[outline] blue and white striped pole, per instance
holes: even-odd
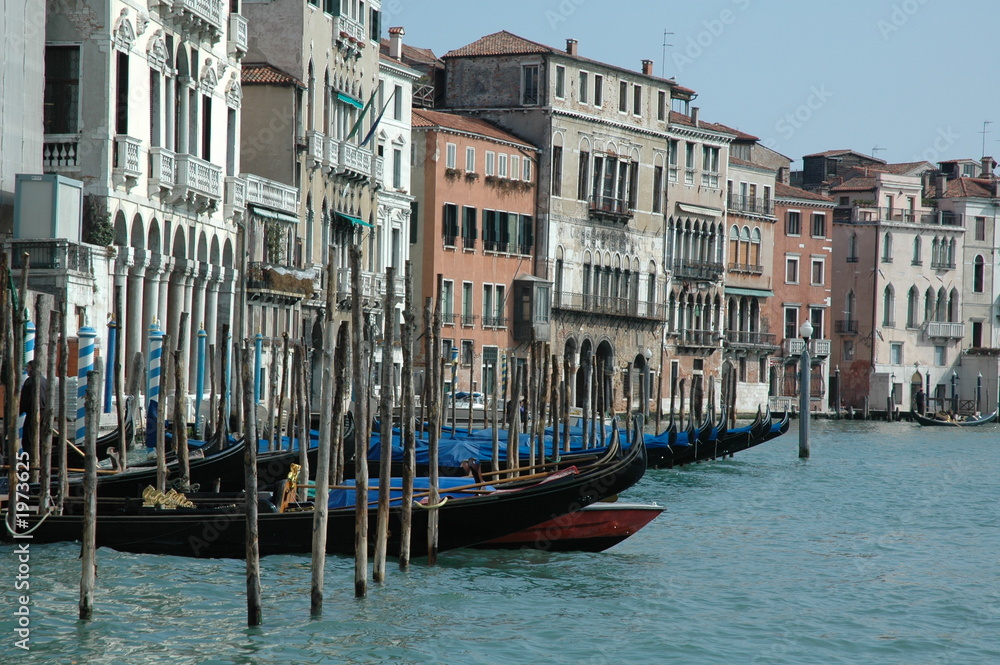
[[[79,330],[77,335],[79,344],[78,355],[77,423],[75,440],[78,445],[83,441],[86,431],[86,411],[85,407],[88,378],[88,373],[93,371],[97,331],[89,326],[85,326]]]
[[[163,337],[164,333],[158,328],[158,323],[154,320],[149,329],[149,361],[147,395],[147,414],[151,408],[151,404],[156,401],[158,406],[160,382]],[[163,417],[158,408],[157,417]]]
[[[197,365],[196,388],[197,392],[195,400],[195,421],[196,431],[200,433],[201,429],[200,409],[204,391],[205,375],[205,360],[207,333],[204,329],[203,323],[197,334],[198,338],[197,345]]]
[[[116,352],[117,340],[117,324],[113,318],[108,321],[108,348],[106,368],[106,375],[104,391],[103,413],[111,413],[115,377],[114,370],[114,360]]]
[[[34,360],[34,352],[36,327],[30,320],[26,320],[24,328],[24,350],[22,366],[22,385],[28,376],[28,363]],[[24,425],[27,414],[19,414],[17,418],[18,437],[22,442],[24,438]]]
[[[263,336],[259,330],[255,337],[255,354],[254,377],[254,404],[260,403],[260,391],[262,359],[262,350]]]
[[[225,341],[226,347],[226,383],[225,406],[225,415],[228,420],[231,414],[232,369],[232,351],[233,347],[232,340],[232,335],[230,331]]]

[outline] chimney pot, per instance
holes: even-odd
[[[390,27],[388,31],[390,36],[389,55],[391,58],[402,61],[402,36],[406,34],[403,27]]]
[[[699,127],[699,107],[693,106],[691,108],[691,113],[690,117],[692,122],[695,127]]]
[[[993,170],[995,162],[991,156],[984,156],[981,160],[981,178],[990,178],[993,174]]]
[[[947,190],[947,176],[943,174],[939,174],[936,179],[936,185],[935,192],[937,198],[942,198]]]
[[[578,42],[576,39],[568,38],[566,41],[566,50],[567,54],[574,56],[578,55]]]
[[[652,76],[653,74],[653,68],[654,64],[653,60],[647,59],[642,59],[642,74]]]

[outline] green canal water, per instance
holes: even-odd
[[[922,429],[905,423],[814,422],[811,460],[798,460],[796,422],[788,435],[727,460],[676,470],[651,471],[624,499],[663,504],[667,511],[637,535],[603,554],[466,551],[446,553],[433,569],[419,564],[404,575],[390,561],[388,581],[361,600],[353,599],[353,559],[329,558],[324,618],[308,619],[309,560],[304,556],[263,559],[264,627],[245,628],[244,565],[238,561],[127,555],[99,549],[95,621],[78,622],[79,546],[66,544],[30,548],[30,652],[15,648],[15,556],[10,547],[0,548],[3,598],[0,620],[0,663],[161,664],[445,663],[452,664],[566,663],[596,665],[651,663],[720,664],[894,663],[939,664],[1000,663],[1000,533],[997,506],[1000,471],[1000,428]]]

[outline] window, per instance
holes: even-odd
[[[914,237],[913,245],[913,249],[912,264],[916,266],[922,265],[922,260],[921,256],[922,250],[922,243],[920,235]]]
[[[986,237],[986,217],[978,216],[975,219],[975,240],[980,241],[984,241]]]
[[[942,366],[946,365],[946,347],[942,345],[938,345],[934,347],[934,361],[936,366]]]
[[[454,313],[454,289],[452,280],[442,280],[442,298],[441,309],[444,319],[444,324],[454,323],[453,315]],[[446,348],[452,347],[450,343]]]
[[[501,284],[497,284],[495,287],[495,310],[494,319],[498,327],[505,328],[507,324],[506,319],[504,315],[506,303],[505,302],[505,286]]]
[[[498,170],[497,174],[499,178],[508,178],[508,155],[505,153],[498,153]]]
[[[826,217],[824,213],[812,213],[812,226],[811,233],[812,237],[821,238],[825,237],[825,221]]]
[[[210,96],[202,96],[202,103],[201,132],[201,158],[207,161],[211,160],[211,147],[212,141],[211,137],[212,121],[212,100]]]
[[[445,246],[454,246],[459,233],[458,224],[458,207],[454,204],[444,204],[443,213],[443,234]]]
[[[533,221],[533,217],[528,215],[518,215],[518,222],[517,232],[518,244],[518,253],[525,255],[530,255],[533,247],[533,234],[534,230]]]
[[[801,235],[801,213],[798,211],[788,211],[786,215],[786,235],[793,236]]]
[[[497,212],[493,210],[484,210],[483,221],[483,243],[485,251],[498,251],[499,235],[499,216]]]
[[[887,232],[884,236],[882,260],[883,263],[892,263],[892,237],[891,233]]]
[[[402,189],[402,149],[393,149],[393,185],[394,189],[398,190]]]
[[[886,327],[895,327],[895,315],[894,317],[895,301],[894,290],[891,284],[886,286],[883,292],[883,313],[882,324]]]
[[[394,89],[393,104],[394,102],[393,115],[394,120],[401,121],[403,118],[403,87],[395,84]]]
[[[595,74],[594,79],[594,105],[597,107],[603,107],[603,81],[604,77],[601,75]]]
[[[457,161],[457,145],[452,143],[446,143],[446,168],[455,170]]]
[[[795,284],[799,282],[799,259],[796,257],[786,257],[786,283]]]
[[[720,149],[717,147],[706,146],[703,149],[702,185],[708,187],[719,188],[719,165]]]
[[[494,302],[494,286],[491,284],[484,284],[483,289],[482,312],[482,317],[483,327],[489,327],[494,325],[494,313],[495,309]]]
[[[410,235],[409,240],[410,244],[414,244],[418,241],[419,235],[419,226],[418,222],[419,216],[419,203],[415,201],[410,203],[411,211],[409,228],[410,230]]]
[[[810,322],[813,328],[813,332],[812,339],[824,339],[825,337],[823,333],[824,329],[823,325],[824,321],[824,309],[822,308],[812,307],[814,308],[810,308]]]
[[[981,255],[977,255],[974,260],[973,287],[973,293],[984,293],[985,273],[985,266],[984,257]]]
[[[890,342],[890,363],[894,365],[901,365],[903,362],[903,342]]]
[[[694,185],[695,175],[695,144],[688,142],[686,146],[685,173],[685,185]]]
[[[552,196],[561,196],[562,174],[562,146],[553,146],[552,151]]]
[[[371,7],[370,14],[370,40],[377,42],[381,39],[381,11]]]
[[[642,116],[642,86],[638,85],[633,85],[633,114],[636,116]]]
[[[534,64],[532,65],[522,65],[521,80],[521,105],[539,105],[539,65]]]
[[[822,286],[824,283],[824,263],[823,259],[816,259],[812,259],[811,280],[811,284]]]
[[[858,262],[858,238],[856,233],[853,233],[849,239],[849,244],[847,257],[846,261],[849,263]]]
[[[619,112],[627,113],[628,109],[628,84],[625,80],[620,82],[619,99]]]
[[[465,281],[462,285],[463,294],[462,309],[462,326],[470,326],[474,324],[473,295],[473,283]]]
[[[128,125],[129,71],[129,59],[127,53],[120,51],[116,51],[116,64],[115,119],[115,133],[121,135],[128,134]]]
[[[482,392],[489,396],[494,395],[496,389],[498,358],[498,347],[494,346],[484,346],[482,349],[482,369],[481,378]]]
[[[579,99],[582,104],[588,104],[588,95],[589,73],[582,70],[579,74]]]
[[[531,158],[527,157],[524,157],[523,162],[523,175],[522,179],[526,182],[531,182],[532,173]]]
[[[798,337],[798,330],[799,326],[798,321],[798,309],[794,307],[786,307],[784,310],[784,337],[787,339],[794,339]]]
[[[590,181],[589,171],[590,161],[590,155],[589,151],[581,151],[579,159],[578,176],[578,189],[577,198],[580,200],[587,200]]]
[[[668,143],[668,178],[669,182],[678,182],[678,140],[674,139],[670,139]]]
[[[663,167],[658,165],[654,166],[653,181],[653,198],[652,211],[655,213],[663,213]]]
[[[666,121],[667,96],[665,91],[661,90],[658,92],[657,109],[657,119],[660,121]]]
[[[463,367],[472,367],[474,356],[474,340],[463,339],[461,341],[460,362]]]
[[[854,344],[853,340],[843,340],[842,360],[847,361],[853,361],[855,356],[854,349]]]
[[[44,134],[76,134],[79,130],[79,113],[80,91],[79,83],[80,57],[80,46],[76,45],[64,46],[46,45],[45,52],[44,110],[43,116]]]
[[[561,99],[565,98],[565,88],[566,70],[564,66],[558,65],[555,68],[555,96]]]
[[[495,153],[491,151],[486,151],[485,156],[485,176],[495,176]]]
[[[463,205],[462,227],[461,232],[463,243],[463,247],[467,249],[474,249],[477,235],[477,208]]]
[[[511,155],[510,172],[510,178],[513,180],[517,180],[520,178],[521,170],[521,159],[519,155]]]
[[[468,146],[470,147],[466,147],[466,152],[465,169],[467,173],[474,173],[475,171],[476,152],[474,147]]]
[[[919,314],[919,294],[915,286],[912,286],[908,293],[907,300],[907,313],[906,324],[907,328],[913,328],[917,326]]]

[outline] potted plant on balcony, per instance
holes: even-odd
[[[445,175],[449,180],[453,180],[459,178],[461,174],[460,170],[456,168],[445,168]]]
[[[82,224],[82,238],[85,243],[103,246],[110,246],[114,240],[114,227],[111,221],[111,214],[108,210],[106,199],[92,195],[86,195],[84,199],[84,204]]]

